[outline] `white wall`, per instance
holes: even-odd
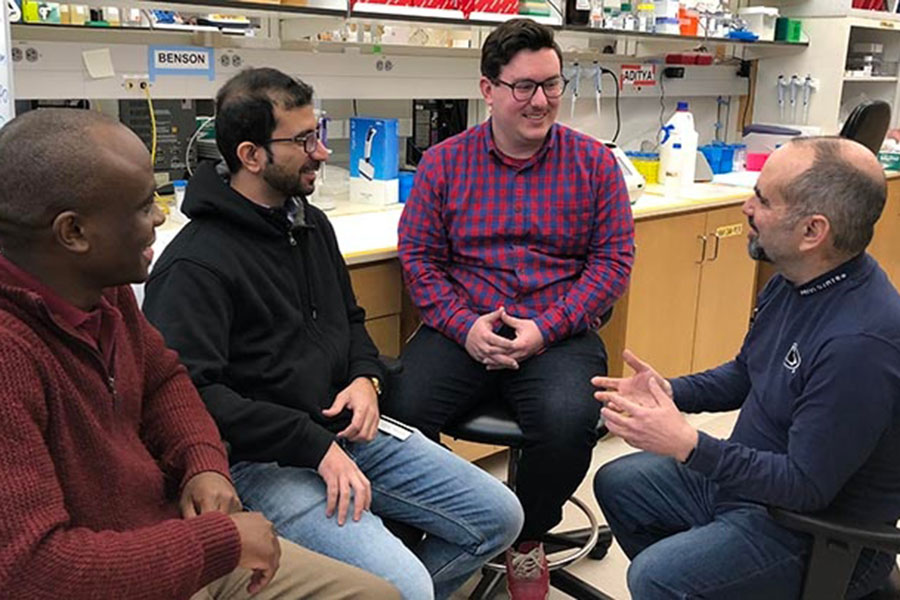
[[[219,65],[224,54],[241,55],[242,66],[271,66],[299,76],[315,86],[322,107],[334,119],[330,133],[337,164],[346,160],[345,126],[354,109],[350,98],[356,98],[358,114],[399,118],[401,137],[410,135],[413,98],[468,98],[473,105],[470,115],[470,124],[487,116],[478,89],[479,60],[476,53],[428,56],[359,54],[352,48],[350,53],[251,49],[216,49],[215,54],[217,66],[214,80],[194,77],[160,77],[151,87],[153,98],[211,98],[224,82],[241,69]],[[147,74],[147,45],[74,41],[18,40],[16,46],[36,49],[39,57],[35,62],[23,61],[15,64],[17,97],[51,99],[80,98],[110,100],[117,98],[143,98],[140,89],[125,90],[126,78]],[[748,80],[736,77],[737,66],[733,64],[704,67],[687,67],[684,79],[666,80],[665,121],[675,109],[678,100],[690,101],[702,144],[713,140],[717,95],[732,99],[731,124],[726,128],[728,141],[735,140],[734,124],[738,118],[738,96],[747,93]],[[596,117],[592,77],[587,68],[581,75],[581,94],[572,119],[570,91],[562,100],[559,120],[597,137],[610,140],[615,130],[615,91],[612,79],[604,75],[601,118]],[[621,93],[622,126],[619,142],[627,150],[639,150],[643,140],[653,145],[660,122],[660,85],[638,91],[627,88]],[[82,63],[82,50],[110,48],[115,75],[107,78],[91,79]],[[602,65],[618,73],[621,62],[636,63],[634,58],[611,56],[601,59]],[[376,69],[378,60],[392,60],[391,71]],[[568,76],[572,75],[570,58],[564,65]],[[658,77],[664,65],[657,65]]]

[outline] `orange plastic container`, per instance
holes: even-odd
[[[679,8],[679,16],[680,34],[683,36],[697,36],[699,28],[699,12],[692,9]]]

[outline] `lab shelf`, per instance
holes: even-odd
[[[894,83],[898,82],[898,76],[881,76],[859,77],[845,76],[843,79],[844,83]]]

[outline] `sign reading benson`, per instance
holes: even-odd
[[[148,46],[149,76],[151,81],[155,81],[157,75],[188,76],[206,77],[210,80],[215,79],[215,62],[213,54],[213,49],[200,47],[172,46]]]

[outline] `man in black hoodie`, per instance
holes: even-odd
[[[515,496],[496,480],[405,426],[379,417],[378,400],[383,375],[377,352],[364,327],[364,311],[357,305],[332,227],[323,213],[305,201],[314,188],[316,170],[329,153],[318,139],[311,87],[274,69],[249,69],[232,78],[217,94],[216,139],[226,165],[202,164],[189,183],[183,209],[191,219],[162,254],[147,284],[144,311],[180,356],[231,449],[232,477],[245,505],[266,515],[285,538],[389,579],[409,599],[446,598],[492,556],[507,547],[520,531],[523,515]],[[411,551],[385,529],[379,516],[405,523],[426,531],[425,539]]]

